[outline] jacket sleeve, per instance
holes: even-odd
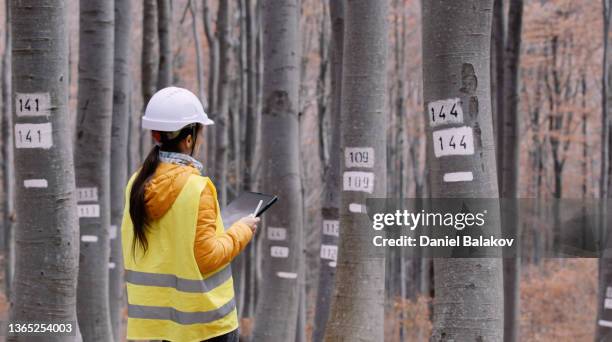
[[[195,258],[201,273],[209,273],[230,262],[243,250],[252,238],[252,230],[246,225],[239,222],[234,223],[227,231],[217,236],[216,234],[217,201],[211,189],[207,185],[201,194],[196,231],[194,250]]]

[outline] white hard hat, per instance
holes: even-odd
[[[147,105],[144,116],[142,118],[142,127],[145,129],[167,132],[172,132],[177,131],[190,124],[197,123],[204,125],[211,125],[215,123],[208,118],[199,99],[193,93],[186,89],[177,87],[167,87],[158,91],[152,96]]]

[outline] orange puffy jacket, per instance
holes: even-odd
[[[201,193],[194,248],[194,255],[201,273],[209,273],[230,262],[242,251],[252,238],[252,230],[246,225],[239,222],[235,223],[223,234],[219,235],[215,234],[216,227],[217,201],[213,194],[211,187],[207,186]],[[145,185],[145,201],[148,218],[152,220],[161,218],[170,208],[186,183],[190,175],[200,173],[193,167],[161,162],[151,180]]]

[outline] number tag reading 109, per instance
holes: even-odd
[[[15,144],[16,148],[40,148],[47,149],[51,148],[53,144],[52,139],[52,128],[51,123],[44,123],[42,124],[15,124]]]
[[[358,191],[363,192],[372,193],[374,189],[374,174],[370,172],[346,171],[343,175],[343,191]]]
[[[374,149],[371,147],[346,147],[345,150],[345,166],[348,168],[358,167],[367,168],[372,168],[374,165]]]
[[[473,133],[472,128],[468,126],[445,129],[433,132],[433,139],[434,153],[436,157],[455,155],[470,155],[474,154]]]

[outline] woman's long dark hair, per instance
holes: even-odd
[[[148,242],[146,236],[146,232],[148,224],[148,217],[145,204],[145,191],[146,185],[149,180],[154,174],[160,162],[159,157],[160,150],[172,152],[179,152],[178,146],[180,142],[191,134],[193,139],[192,155],[200,127],[199,123],[183,127],[176,135],[170,136],[173,133],[159,132],[161,145],[155,145],[146,158],[132,185],[130,192],[129,207],[129,211],[133,226],[134,232],[134,237],[132,245],[133,255],[135,255],[137,241],[146,253],[148,246]]]

